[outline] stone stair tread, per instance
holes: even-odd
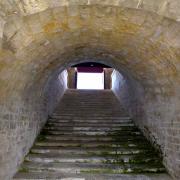
[[[123,124],[133,124],[131,120],[125,120],[120,122],[119,120],[115,121],[86,121],[80,120],[82,121],[73,121],[75,120],[64,121],[64,122],[60,120],[58,121],[49,121],[47,124],[47,125],[64,126],[62,125],[66,126],[70,126],[74,125],[83,126],[87,125],[92,126],[101,126],[99,125],[106,126],[117,126]]]
[[[67,154],[49,153],[45,153],[43,154],[30,154],[24,159],[28,161],[39,162],[62,162],[60,163],[69,162],[81,162],[100,163],[105,163],[105,162],[118,164],[123,163],[135,164],[155,162],[159,162],[159,158],[155,156],[157,155],[152,153],[150,154],[128,154],[130,155],[114,154],[108,155],[103,153],[98,155],[90,154]]]
[[[30,152],[25,158],[25,160],[15,178],[20,179],[28,179],[32,178],[37,179],[54,179],[58,178],[61,179],[70,177],[77,178],[85,177],[86,180],[94,178],[98,180],[113,180],[122,178],[124,173],[126,174],[130,174],[134,173],[132,177],[134,179],[134,174],[137,173],[137,180],[143,173],[145,178],[149,180],[151,176],[146,176],[145,173],[152,173],[166,180],[167,176],[159,174],[165,172],[165,168],[162,164],[162,161],[158,154],[136,126],[128,114],[121,105],[113,93],[109,90],[86,91],[82,90],[67,90],[55,112],[50,116],[45,126],[36,140]]]
[[[110,157],[108,158],[129,157],[141,157],[139,156],[143,157],[144,156],[145,158],[149,158],[149,156],[153,157],[151,158],[158,157],[156,153],[150,151],[145,153],[131,154],[126,155],[125,153],[125,155],[121,154],[106,154],[106,153],[102,151],[102,154],[96,155],[92,153],[92,155],[90,152],[86,154],[71,154],[69,155],[68,153],[66,157],[65,155],[67,154],[52,153],[37,154],[35,153],[36,154],[31,153],[26,156],[27,157],[46,157],[50,158],[51,157],[56,158],[54,157],[61,158],[65,158],[63,157],[69,158],[73,158],[71,157],[77,158],[81,157],[83,158],[87,158],[96,157],[94,158],[103,157],[107,158]]]
[[[115,134],[114,136],[112,135],[95,135],[97,136],[89,135],[84,135],[83,137],[79,135],[71,135],[73,134],[65,135],[49,135],[47,134],[43,136],[39,136],[38,140],[43,140],[41,141],[50,140],[61,140],[66,141],[64,140],[71,141],[69,140],[74,141],[85,141],[83,142],[89,141],[93,141],[97,140],[104,141],[122,141],[122,140],[124,141],[132,139],[137,140],[137,139],[140,140],[144,140],[144,137],[140,136],[142,135],[137,134],[125,135],[125,134],[120,136],[119,134],[118,138]]]
[[[105,114],[100,114],[99,116],[99,113],[97,117],[96,114],[92,114],[91,116],[87,115],[87,116],[84,114],[80,116],[75,116],[67,114],[59,113],[61,114],[54,114],[49,117],[50,119],[63,118],[67,118],[78,119],[82,117],[83,118],[85,117],[87,119],[95,119],[93,118],[98,119],[103,119],[101,118],[108,119],[120,119],[118,120],[123,119],[131,119],[131,117],[123,115],[124,116],[120,115],[114,115],[114,114],[110,116],[104,115]]]
[[[107,124],[101,123],[103,124],[97,123],[98,124],[88,123],[90,124],[86,123],[80,123],[82,124],[77,123],[72,123],[74,122],[67,124],[54,124],[48,123],[45,128],[52,127],[61,127],[66,128],[70,127],[72,128],[76,127],[74,128],[79,127],[85,128],[87,127],[94,128],[92,127],[105,128],[111,128],[115,127],[118,128],[118,127],[120,128],[126,126],[133,126],[131,127],[136,126],[132,123],[128,123],[116,124]]]
[[[131,137],[133,138],[120,139],[116,140],[118,139],[112,140],[103,141],[100,139],[94,140],[90,140],[86,139],[84,143],[84,140],[49,140],[49,139],[36,141],[36,143],[41,143],[54,144],[58,143],[56,144],[76,144],[85,143],[82,145],[90,144],[99,145],[97,144],[102,145],[117,145],[130,144],[135,143],[133,144],[141,145],[145,144],[146,145],[150,145],[149,142],[144,141],[144,142],[138,140],[142,140],[144,138],[139,138]]]
[[[84,118],[89,117],[94,118],[98,117],[105,118],[116,117],[121,116],[119,117],[124,117],[128,114],[123,114],[121,113],[115,114],[112,112],[104,114],[102,114],[103,112],[103,111],[96,114],[92,112],[87,113],[89,112],[73,113],[66,112],[68,113],[62,113],[57,116],[52,116],[52,118],[55,117],[53,118],[57,117],[56,118],[62,117],[66,117],[68,116],[69,118],[74,116]]]
[[[146,148],[146,147],[142,149],[138,148],[129,148],[131,147],[126,148],[122,148],[108,147],[104,148],[100,147],[96,148],[97,147],[88,147],[84,148],[80,147],[66,147],[46,146],[40,147],[42,146],[34,146],[31,150],[32,153],[38,153],[36,154],[43,153],[54,153],[59,154],[57,153],[64,154],[69,154],[67,153],[74,154],[95,154],[93,155],[99,154],[103,154],[101,153],[108,154],[106,153],[113,154],[137,154],[142,153],[140,154],[152,152],[152,148]]]
[[[56,126],[63,125],[73,125],[71,124],[76,125],[76,124],[79,125],[87,125],[89,123],[91,125],[101,125],[99,124],[106,125],[110,125],[114,126],[124,124],[122,123],[126,123],[128,124],[133,122],[130,120],[120,120],[122,121],[116,120],[109,121],[101,120],[103,121],[95,120],[86,121],[84,120],[52,120],[50,121],[49,121],[47,125],[58,125]]]
[[[79,135],[88,136],[86,135],[93,136],[98,136],[102,135],[106,136],[109,135],[114,136],[112,135],[118,136],[116,135],[123,136],[125,134],[129,135],[128,134],[136,135],[140,132],[138,130],[134,128],[128,129],[123,128],[123,129],[120,130],[122,131],[111,131],[113,132],[105,131],[73,131],[72,133],[72,130],[67,131],[66,129],[66,131],[60,130],[62,131],[56,130],[43,130],[42,133],[44,135],[72,135],[76,136]]]
[[[79,162],[65,162],[61,163],[55,162],[42,162],[44,163],[38,162],[25,162],[23,165],[21,170],[19,171],[23,171],[24,169],[30,172],[47,171],[54,172],[69,173],[67,172],[73,173],[77,173],[77,174],[85,172],[88,173],[98,173],[102,172],[103,173],[107,173],[107,172],[111,174],[122,173],[122,174],[127,172],[128,169],[129,171],[129,173],[138,172],[138,173],[149,172],[164,172],[165,170],[163,166],[162,168],[162,165],[157,163],[137,164],[121,164],[95,163],[89,163],[83,162],[85,163]]]
[[[51,130],[64,132],[69,131],[88,131],[86,132],[91,131],[97,131],[108,132],[123,131],[129,131],[136,130],[138,129],[134,126],[122,126],[120,127],[73,127],[75,128],[69,127],[44,127],[44,130]]]
[[[138,132],[132,132],[120,133],[116,134],[115,131],[113,135],[113,133],[105,135],[86,135],[82,136],[81,134],[70,134],[64,135],[62,134],[58,135],[54,134],[50,134],[47,132],[46,134],[42,134],[38,137],[41,137],[42,135],[42,139],[44,137],[50,136],[48,137],[56,138],[56,137],[64,139],[68,138],[69,139],[83,139],[87,138],[90,139],[92,138],[101,139],[99,138],[104,139],[102,138],[107,139],[114,139],[127,138],[136,137],[134,138],[138,137],[144,139],[145,139],[142,135],[142,133]]]
[[[144,137],[140,136],[130,136],[118,137],[120,138],[114,137],[114,138],[110,136],[99,137],[97,136],[93,138],[94,137],[79,137],[79,138],[76,136],[72,137],[72,136],[64,138],[63,138],[60,136],[47,136],[47,135],[40,138],[39,138],[37,142],[56,142],[61,143],[59,142],[65,143],[63,142],[72,143],[97,143],[102,142],[115,144],[123,142],[134,142],[141,141],[145,140]]]
[[[38,179],[44,179],[55,180],[53,179],[60,180],[122,180],[126,179],[131,180],[172,180],[170,176],[166,174],[162,173],[163,174],[151,174],[151,173],[143,175],[133,175],[115,174],[79,174],[65,173],[39,172],[20,172],[22,173],[17,173],[14,179],[14,180],[18,179],[22,179],[24,180],[29,179],[33,180]]]
[[[88,113],[88,115],[84,114],[80,114],[78,117],[78,115],[74,116],[74,114],[68,114],[70,113],[66,114],[68,113],[65,114],[62,113],[58,114],[54,114],[51,116],[49,117],[52,118],[85,118],[90,119],[97,118],[101,119],[99,118],[111,118],[128,119],[131,117],[123,115],[122,114],[118,115],[120,114],[114,115],[116,114],[111,115],[99,114],[91,114],[90,117]]]
[[[93,124],[101,124],[99,123],[106,124],[112,124],[110,123],[117,124],[128,123],[133,122],[129,119],[113,119],[109,120],[101,119],[87,119],[89,120],[85,119],[52,119],[47,123],[50,124],[64,124],[62,123],[67,124],[67,123],[84,124],[88,123]]]
[[[103,148],[110,147],[136,147],[141,148],[139,147],[143,148],[147,146],[149,146],[149,145],[144,143],[140,145],[138,144],[133,143],[119,144],[115,143],[117,144],[106,143],[106,145],[104,142],[96,144],[92,143],[80,144],[82,143],[64,143],[52,142],[46,143],[48,142],[36,142],[35,145],[38,146],[48,146],[63,147],[82,147],[86,148],[89,147],[105,147]]]

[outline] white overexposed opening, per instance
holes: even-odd
[[[104,72],[102,73],[77,73],[77,89],[104,89]]]

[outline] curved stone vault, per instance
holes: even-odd
[[[100,62],[117,69],[115,83],[113,90],[122,103],[129,111],[138,126],[143,130],[145,134],[162,152],[164,159],[164,164],[171,175],[176,178],[180,177],[180,159],[179,155],[180,147],[180,114],[179,110],[180,102],[180,26],[179,22],[180,14],[178,10],[180,3],[176,0],[167,1],[163,0],[158,1],[140,0],[113,0],[109,1],[77,0],[49,1],[51,0],[18,1],[2,0],[0,3],[0,43],[1,47],[0,54],[0,140],[1,145],[0,152],[0,177],[9,179],[15,173],[24,156],[28,151],[37,135],[44,124],[48,116],[53,110],[66,88],[63,70],[74,64],[87,61]],[[118,83],[123,78],[123,84]],[[122,77],[118,72],[118,71],[124,76]]]

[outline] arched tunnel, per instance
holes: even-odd
[[[130,1],[126,0],[65,0],[61,1],[41,0],[27,0],[19,1],[1,0],[0,5],[0,101],[0,179],[11,179],[26,155],[33,144],[36,137],[46,122],[47,118],[54,110],[66,89],[66,85],[64,76],[62,71],[75,64],[83,62],[97,62],[105,64],[116,69],[116,78],[113,84],[113,90],[123,106],[128,110],[136,125],[143,131],[145,136],[161,150],[163,155],[163,163],[171,176],[175,179],[180,178],[180,92],[180,23],[179,0],[134,0]],[[119,81],[123,78],[123,84]]]

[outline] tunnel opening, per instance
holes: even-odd
[[[102,89],[100,90],[104,89],[104,72],[94,73],[88,72],[90,73],[84,72],[79,72],[78,70],[77,77],[77,89]]]
[[[93,71],[103,71],[107,89],[95,90],[89,89],[85,91],[74,86],[74,88],[69,88],[69,84],[74,85],[77,83],[77,76],[78,72],[89,71],[89,67],[74,65],[72,67],[70,62],[66,67],[59,69],[53,78],[48,81],[45,93],[48,103],[47,108],[51,102],[53,107],[45,124],[42,128],[29,154],[25,157],[25,161],[21,166],[14,178],[19,178],[24,173],[31,174],[36,169],[37,172],[46,170],[51,172],[51,166],[58,169],[57,172],[64,173],[65,177],[69,177],[69,168],[74,178],[77,174],[81,177],[85,177],[85,174],[93,174],[93,175],[109,173],[113,178],[115,174],[119,174],[118,179],[123,174],[129,174],[133,176],[134,173],[140,174],[147,173],[165,173],[164,178],[168,180],[165,169],[162,163],[162,158],[157,150],[153,148],[151,142],[145,138],[145,137],[132,119],[134,116],[133,111],[130,117],[131,110],[128,106],[132,101],[131,97],[137,96],[137,88],[139,88],[134,79],[130,79],[129,75],[120,68],[117,70],[109,66],[105,68],[103,67],[93,69]],[[108,64],[104,60],[99,61]],[[41,168],[37,165],[41,162]],[[48,161],[48,168],[46,165]],[[46,177],[48,175],[44,173]],[[102,64],[100,65],[107,66]]]
[[[152,142],[155,142],[162,151],[163,158],[163,162],[170,174],[177,179],[179,179],[179,122],[179,41],[180,43],[178,16],[176,12],[172,13],[172,5],[178,8],[175,4],[176,0],[165,4],[160,1],[146,1],[131,4],[130,1],[121,1],[98,1],[97,4],[90,1],[85,5],[80,3],[86,1],[75,1],[82,5],[76,5],[69,1],[63,4],[50,3],[50,1],[42,6],[32,5],[35,1],[28,4],[28,1],[15,8],[10,8],[14,3],[9,3],[9,1],[3,1],[3,6],[2,11],[4,15],[0,19],[0,84],[1,106],[0,120],[1,126],[0,130],[2,147],[0,157],[2,161],[0,165],[0,179],[11,178],[27,153],[33,144],[35,139],[46,122],[48,116],[51,116],[67,89],[67,79],[68,69],[71,65],[91,60],[108,64],[118,70],[113,72],[112,85],[112,89],[124,107],[129,111],[130,117],[133,117],[135,124],[143,131],[145,136]],[[26,4],[25,12],[21,5]],[[32,7],[37,7],[35,11]]]
[[[83,63],[77,64],[68,69],[68,71],[74,72],[76,74],[71,74],[73,77],[69,77],[68,80],[71,81],[74,79],[74,82],[68,83],[70,87],[70,88],[85,89],[111,89],[111,74],[113,70],[111,67],[101,63],[95,62],[85,62]]]

